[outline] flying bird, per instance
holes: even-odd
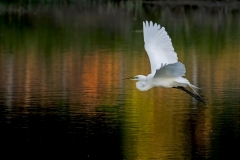
[[[136,88],[141,91],[146,91],[154,87],[174,88],[184,91],[196,99],[205,104],[206,104],[205,100],[196,92],[197,87],[193,85],[185,78],[184,78],[186,71],[184,64],[178,62],[178,58],[176,52],[175,52],[170,38],[168,34],[165,30],[165,28],[156,23],[145,21],[147,22],[143,22],[143,33],[145,45],[144,46],[150,60],[151,69],[151,73],[146,76],[142,75],[138,75],[133,77],[126,78],[124,79],[129,79],[136,80]],[[186,89],[187,85],[194,91],[192,92]]]

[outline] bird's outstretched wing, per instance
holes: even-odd
[[[157,70],[156,71],[155,76],[154,74],[154,78],[175,78],[180,77],[185,75],[186,71],[184,64],[183,64],[179,62],[171,64],[169,64],[163,65],[165,64],[161,64],[161,68]]]
[[[155,71],[161,67],[161,64],[165,64],[176,63],[178,60],[177,55],[174,51],[171,40],[166,31],[164,27],[160,27],[160,25],[154,24],[150,21],[151,22],[145,21],[147,22],[143,22],[143,29],[145,46],[145,50],[146,50],[150,60],[151,68],[151,72],[154,73],[155,73]]]

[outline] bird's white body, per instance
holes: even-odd
[[[180,86],[185,87],[189,85],[191,88],[196,86],[191,85],[188,80],[182,77],[170,78],[152,78],[154,77],[150,74],[147,76],[139,75],[138,74],[138,78],[140,76],[140,77],[142,76],[143,78],[137,82],[136,83],[136,88],[141,91],[146,91],[152,88],[153,87],[160,87],[169,88],[176,87]]]
[[[148,76],[138,75],[134,77],[133,76],[133,80],[139,80],[136,83],[136,88],[141,91],[146,91],[154,87],[163,87],[167,88],[178,87],[183,87],[190,86],[194,91],[195,86],[191,84],[187,79],[182,77],[186,73],[185,67],[182,63],[178,62],[177,54],[175,52],[170,38],[165,30],[165,28],[155,23],[149,22],[145,21],[147,22],[143,22],[143,28],[144,40],[145,44],[144,46],[149,58],[151,66],[151,72]]]

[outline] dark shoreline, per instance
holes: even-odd
[[[128,10],[135,10],[140,7],[155,8],[169,7],[173,10],[183,10],[208,9],[217,11],[218,10],[226,12],[239,12],[240,8],[240,2],[235,0],[216,1],[214,0],[203,1],[195,0],[179,1],[175,0],[167,1],[143,1],[139,0],[135,1],[119,0],[115,1],[111,0],[100,0],[96,1],[92,0],[37,0],[33,1],[25,0],[8,0],[0,2],[0,14],[4,12],[24,12],[33,11],[40,8],[46,11],[51,11],[51,9],[68,10],[76,9],[79,10],[84,10],[91,9],[98,6],[104,5],[108,5],[108,7],[115,7],[117,6],[123,8],[128,8]]]

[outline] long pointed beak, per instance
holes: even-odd
[[[134,79],[134,77],[130,77],[126,78],[121,79],[123,80],[130,79]]]

